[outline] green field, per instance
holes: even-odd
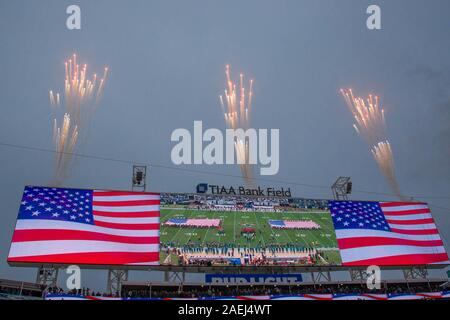
[[[330,264],[340,264],[340,259],[332,221],[328,211],[288,212],[233,212],[211,211],[192,210],[179,208],[171,208],[163,207],[161,210],[161,243],[171,243],[177,246],[181,246],[189,242],[198,243],[203,243],[214,242],[234,244],[247,247],[262,245],[279,244],[296,244],[306,248],[319,248],[325,251],[326,259]],[[171,218],[218,218],[222,220],[221,226],[224,232],[220,232],[214,228],[184,228],[169,226],[164,226],[164,223]],[[272,229],[267,222],[272,219],[275,220],[298,220],[305,219],[314,221],[322,227],[318,230],[288,230]],[[241,235],[240,232],[243,227],[252,227],[256,229],[256,235],[254,239],[250,241]],[[161,254],[161,261],[165,258],[165,254]]]

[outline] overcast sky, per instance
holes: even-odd
[[[255,0],[203,1],[0,1],[0,143],[51,149],[52,114],[48,99],[48,89],[63,89],[64,60],[74,53],[93,70],[100,73],[106,64],[111,69],[101,104],[93,120],[88,139],[79,151],[91,155],[173,167],[170,157],[172,130],[179,128],[193,129],[193,120],[202,120],[205,128],[225,128],[218,101],[225,84],[224,67],[229,63],[236,77],[240,71],[255,79],[252,128],[280,128],[280,170],[276,176],[263,178],[287,181],[283,183],[259,182],[263,186],[290,186],[294,197],[331,198],[331,189],[286,184],[292,182],[328,187],[340,175],[351,175],[355,189],[380,193],[391,193],[364,143],[353,130],[351,117],[339,92],[340,87],[351,87],[360,95],[379,94],[386,113],[389,136],[393,147],[399,183],[403,192],[429,202],[448,248],[450,235],[450,40],[450,2],[446,0],[420,1],[341,1]],[[53,154],[0,146],[0,196],[2,224],[0,235],[0,277],[33,281],[36,269],[12,268],[7,265],[6,259],[23,188],[26,184],[47,185],[53,180]],[[86,188],[130,189],[131,164],[78,158],[65,185]],[[242,179],[150,167],[149,180],[150,191],[193,192],[198,182],[232,185],[242,184]],[[382,30],[372,31],[366,28],[366,9],[369,4],[379,4],[382,11]],[[67,30],[66,25],[66,6],[77,3],[81,8],[81,30]],[[187,168],[231,175],[240,175],[238,166],[183,166]],[[106,275],[92,272],[82,285],[103,289]],[[353,199],[390,200],[390,196],[355,192]]]

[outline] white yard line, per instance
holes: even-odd
[[[260,236],[260,240],[261,238],[264,246],[265,244],[264,238],[262,234],[262,230],[261,228],[260,230],[260,228],[257,216],[256,217],[256,212],[253,212],[254,214],[257,227],[258,230],[257,229],[256,232],[259,230],[260,231],[261,231]]]
[[[235,245],[236,242],[236,211],[234,211],[233,229],[233,241]]]
[[[202,245],[203,245],[206,239],[206,237],[208,233],[210,228],[206,228],[208,229],[206,230],[205,235],[201,244]],[[213,220],[217,211],[213,211],[213,215],[212,218]]]
[[[283,230],[287,237],[288,237],[289,241],[293,243],[298,243],[295,241],[293,242],[291,238],[288,233],[287,233],[285,229],[281,229],[279,230]],[[307,247],[308,245],[306,241],[306,240],[303,239],[303,237],[300,237],[300,238],[302,241],[306,246]],[[286,219],[283,217],[282,215],[282,219]],[[289,218],[291,218],[290,216]]]
[[[178,230],[175,234],[169,241],[170,242],[172,242],[178,234],[180,230]],[[167,216],[170,220],[170,215],[173,215],[171,214],[175,215],[176,213],[171,211]],[[166,222],[168,220],[167,218]],[[180,227],[179,227],[180,229],[182,228]],[[172,210],[171,208],[170,210]]]
[[[329,221],[331,222],[330,229],[326,227],[323,228],[326,234],[327,233],[335,236],[333,238],[334,240],[334,245],[337,245],[337,242],[334,227],[333,221],[331,215],[331,213],[328,214],[330,214],[329,219],[330,219]],[[331,237],[330,238],[326,238],[331,241]]]

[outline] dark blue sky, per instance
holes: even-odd
[[[206,1],[1,1],[0,9],[0,142],[52,149],[51,136],[52,115],[48,100],[48,89],[61,89],[65,59],[74,52],[93,69],[100,72],[105,64],[110,67],[110,74],[101,105],[93,121],[88,140],[81,151],[92,155],[171,166],[171,132],[177,128],[192,129],[194,120],[203,120],[204,127],[225,128],[217,97],[225,86],[224,67],[230,63],[235,75],[242,72],[254,78],[253,128],[280,128],[280,172],[273,179],[328,186],[340,175],[351,175],[356,190],[390,193],[388,188],[365,144],[353,131],[351,117],[338,91],[342,87],[352,87],[359,94],[378,93],[386,112],[390,139],[394,150],[399,182],[404,194],[450,197],[450,42],[448,36],[450,28],[450,3],[446,1],[316,1]],[[0,146],[0,194],[2,222],[0,237],[0,277],[34,280],[34,270],[10,268],[5,262],[24,184],[46,185],[52,180],[53,156],[49,154]],[[78,159],[66,184],[71,187],[130,189],[131,165],[106,161]],[[241,179],[196,174],[152,167],[149,174],[150,190],[192,192],[198,182],[241,185]],[[435,218],[446,240],[450,235],[450,198],[419,198],[431,202]],[[366,28],[366,9],[369,4],[379,4],[382,10],[382,31],[371,31]],[[71,4],[79,4],[82,11],[82,30],[71,31],[66,28],[66,7]],[[293,195],[303,197],[331,198],[331,190],[291,185]],[[240,170],[235,166],[193,166],[188,168],[237,175]],[[354,199],[390,200],[389,196],[355,192]]]

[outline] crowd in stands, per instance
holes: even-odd
[[[170,297],[177,298],[223,297],[232,296],[243,296],[250,295],[254,296],[265,295],[287,295],[310,294],[361,294],[365,293],[376,294],[401,294],[427,292],[439,292],[443,290],[439,283],[427,283],[413,284],[400,283],[396,284],[391,284],[379,290],[369,290],[366,285],[360,284],[317,285],[313,286],[312,285],[272,286],[253,285],[237,286],[211,286],[207,285],[192,287],[152,287],[151,293],[148,288],[140,290],[125,288],[122,293],[122,297],[137,298],[147,298],[145,297],[160,298]]]
[[[78,296],[137,298],[189,298],[243,296],[249,295],[256,296],[279,295],[320,294],[404,294],[439,292],[448,290],[448,287],[444,286],[444,281],[427,282],[405,282],[383,283],[381,289],[377,290],[370,290],[365,283],[338,283],[329,284],[325,283],[313,285],[311,284],[293,284],[289,285],[283,284],[276,285],[272,284],[267,284],[239,285],[233,284],[227,285],[201,284],[161,284],[123,285],[121,294],[117,292],[113,294],[93,291],[88,288],[83,288],[66,291],[58,287],[49,287],[38,290],[32,290],[24,289],[23,284],[16,287],[10,287],[0,286],[0,299],[14,296],[28,296],[37,298],[41,298],[45,295],[49,295],[60,294]]]
[[[108,297],[118,297],[120,296],[118,292],[113,294],[109,293],[103,293],[99,291],[94,291],[84,287],[79,289],[74,289],[66,291],[59,287],[55,286],[53,287],[48,287],[45,291],[46,294],[66,294],[70,295],[87,296]]]
[[[167,255],[171,254],[179,257],[179,264],[201,266],[242,264],[245,265],[286,265],[290,261],[295,264],[307,265],[319,263],[326,259],[327,253],[313,248],[308,248],[296,243],[275,243],[259,244],[252,246],[243,246],[238,244],[214,242],[207,242],[203,243],[191,241],[185,244],[179,244],[173,241],[165,243],[161,243],[161,250]],[[237,258],[240,263],[235,263]]]
[[[161,204],[164,205],[175,205],[179,204],[183,205],[184,204],[188,204],[193,200],[193,196],[192,195],[180,193],[181,194],[173,193],[162,193],[161,196]]]
[[[198,195],[163,193],[161,196],[161,205],[172,205],[183,206],[187,209],[192,209],[214,211],[236,211],[243,212],[248,211],[271,212],[293,211],[318,210],[326,210],[328,207],[328,200],[307,199],[295,198],[257,197],[235,196],[209,195]]]
[[[294,252],[312,252],[314,248],[305,247],[297,243],[271,243],[261,244],[261,243],[251,247],[233,243],[223,243],[214,241],[201,243],[200,242],[190,241],[181,245],[175,241],[171,241],[161,244],[162,249],[165,250],[175,248],[176,252],[196,253],[205,252],[203,253],[222,254],[226,255],[229,254],[234,255],[235,252],[250,253],[271,253]]]

